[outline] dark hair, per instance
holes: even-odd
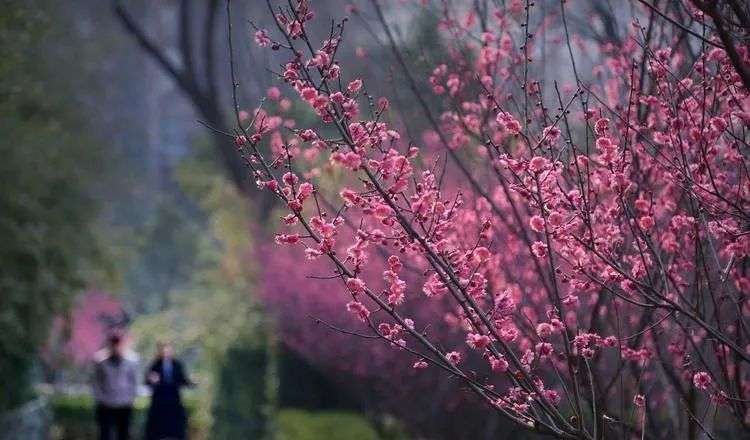
[[[108,337],[108,342],[110,346],[114,346],[119,344],[122,340],[122,335],[118,332],[112,332]]]

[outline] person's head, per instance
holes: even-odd
[[[116,355],[121,356],[123,355],[125,350],[124,343],[124,338],[122,334],[118,332],[112,332],[108,337],[108,346],[111,352]]]
[[[166,341],[158,341],[157,344],[157,357],[164,359],[171,359],[173,355],[173,348],[170,342]]]

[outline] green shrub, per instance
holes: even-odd
[[[56,440],[93,440],[97,438],[96,426],[94,412],[94,402],[91,396],[87,394],[76,394],[74,395],[56,395],[51,398],[51,403],[53,414],[53,421],[52,438]],[[140,438],[144,428],[148,406],[149,397],[140,397],[136,400],[131,429],[134,438]],[[196,405],[196,399],[192,397],[182,399],[189,415],[195,412]],[[192,430],[192,423],[190,429]]]
[[[277,416],[277,426],[278,430],[276,440],[379,440],[378,434],[368,421],[360,415],[351,412],[333,411],[312,412],[292,409],[282,409]]]
[[[361,415],[353,412],[341,411],[310,411],[291,409],[283,409],[278,412],[275,421],[276,434],[269,437],[275,440],[384,440],[376,431],[370,422]],[[55,395],[50,400],[54,418],[51,440],[95,440],[97,436],[94,414],[94,402],[90,395],[84,394],[75,395]],[[148,405],[148,397],[141,397],[136,400],[132,429],[133,438],[140,438],[143,431]],[[183,401],[189,414],[194,414],[197,407],[197,397],[188,395]],[[190,438],[196,438],[195,428],[191,416]]]
[[[105,186],[103,168],[112,161],[106,159],[105,148],[85,136],[88,127],[78,108],[78,100],[70,99],[72,75],[79,75],[81,63],[66,63],[75,68],[67,68],[65,64],[68,47],[57,40],[61,32],[68,32],[69,25],[56,13],[60,2],[48,1],[7,0],[0,3],[0,131],[0,244],[0,368],[0,375],[3,379],[0,391],[0,412],[11,410],[33,398],[34,368],[39,348],[48,340],[54,317],[67,314],[72,299],[104,265],[103,249],[96,231],[97,206],[96,191]]]
[[[256,439],[264,438],[268,432],[267,415],[269,411],[266,390],[266,373],[269,360],[267,350],[263,347],[254,347],[239,343],[228,349],[217,370],[216,390],[213,398],[212,409],[213,422],[210,439],[215,440]]]

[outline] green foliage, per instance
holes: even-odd
[[[354,412],[336,411],[308,411],[292,409],[282,409],[276,417],[277,430],[268,437],[278,440],[383,440],[396,437],[379,435],[371,424],[362,416]],[[54,417],[52,438],[56,440],[87,440],[96,438],[96,427],[94,417],[94,402],[88,393],[79,395],[55,395],[50,400]],[[245,421],[245,430],[216,428],[212,434],[211,439],[260,439],[262,434],[251,427],[252,423]],[[132,430],[136,439],[143,430],[148,406],[148,398],[142,397],[136,399]],[[199,404],[197,397],[193,396],[184,399],[184,403],[189,415],[190,424],[189,428],[190,438],[196,438],[200,436],[201,427],[195,423]],[[247,354],[237,356],[237,360],[243,359]]]
[[[182,258],[176,271],[190,275],[185,282],[175,285],[166,293],[168,300],[160,312],[140,317],[134,324],[133,329],[137,337],[139,351],[147,352],[153,349],[156,338],[171,339],[180,353],[192,347],[200,347],[203,359],[220,358],[232,342],[242,334],[250,336],[245,341],[263,345],[262,316],[250,293],[254,280],[254,266],[251,261],[252,243],[248,218],[248,203],[223,176],[212,161],[202,154],[197,154],[191,160],[187,160],[177,168],[177,179],[184,194],[201,214],[194,214],[192,218],[172,218],[169,222],[160,221],[166,228],[156,228],[174,239],[192,243],[181,244],[183,251],[194,254],[190,259]],[[186,232],[178,237],[167,231],[167,225]]]
[[[97,436],[94,412],[94,402],[90,394],[77,394],[73,395],[54,395],[50,401],[53,413],[53,421],[52,438],[58,440],[95,440]],[[136,400],[131,428],[135,438],[141,438],[139,434],[143,432],[148,408],[148,397],[140,397]],[[189,433],[199,431],[200,427],[194,423],[195,417],[193,417],[197,407],[197,399],[193,397],[183,398],[183,403],[189,416]]]
[[[156,239],[164,241],[164,234],[184,242],[179,245],[193,254],[190,259],[182,257],[175,264],[176,270],[189,275],[184,282],[173,285],[164,295],[167,299],[159,312],[139,316],[131,326],[140,353],[150,353],[157,339],[170,339],[181,356],[190,358],[191,374],[199,381],[200,401],[196,416],[204,426],[214,425],[210,438],[248,438],[235,433],[263,433],[273,399],[273,368],[272,344],[265,329],[266,323],[258,304],[252,297],[256,269],[252,259],[252,240],[249,219],[249,204],[226,179],[215,162],[208,146],[198,144],[192,157],[183,161],[176,171],[176,178],[183,196],[193,207],[192,215],[173,219]]]
[[[238,344],[228,350],[218,368],[216,390],[212,411],[213,417],[212,439],[221,440],[229,440],[241,438],[263,439],[267,433],[268,403],[266,389],[266,374],[268,363],[268,351],[261,347],[248,347],[243,344]]]
[[[329,376],[311,366],[309,362],[288,348],[283,348],[278,355],[278,367],[279,383],[278,392],[279,406],[313,410],[339,410],[358,411],[362,405],[348,392],[339,385]]]
[[[277,420],[278,430],[276,440],[349,440],[353,439],[362,440],[379,440],[380,438],[375,430],[366,419],[356,413],[332,411],[311,412],[291,409],[283,409],[278,413]]]
[[[30,397],[31,368],[38,348],[47,337],[52,317],[67,310],[71,298],[92,275],[101,258],[92,226],[96,213],[96,204],[90,189],[100,176],[103,158],[90,140],[81,135],[85,125],[77,116],[71,104],[65,102],[65,90],[59,83],[63,77],[55,71],[45,49],[51,43],[53,23],[50,10],[26,2],[9,1],[0,6],[0,155],[0,300],[0,374],[1,378],[0,410],[14,407]]]

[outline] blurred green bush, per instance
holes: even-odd
[[[51,440],[97,440],[97,433],[94,415],[94,402],[90,395],[84,394],[76,395],[55,395],[50,399],[53,415],[53,424],[51,432]],[[131,431],[133,438],[142,438],[148,407],[148,397],[140,397],[136,400]],[[196,412],[197,398],[191,397],[183,398],[183,402],[189,414],[191,438],[194,431],[202,429],[193,422],[194,418],[190,416]]]
[[[214,440],[255,439],[272,438],[270,434],[272,424],[268,423],[269,416],[273,411],[269,404],[267,389],[267,375],[269,354],[265,347],[259,347],[240,342],[228,348],[217,368],[216,388],[214,393],[211,411],[213,420],[210,438]]]
[[[48,338],[53,319],[66,313],[72,299],[89,281],[105,279],[106,259],[96,227],[97,208],[96,190],[107,186],[104,172],[109,166],[108,156],[96,141],[89,138],[87,122],[79,110],[79,105],[69,98],[70,58],[59,58],[65,51],[58,43],[59,32],[69,31],[56,15],[54,1],[7,0],[0,3],[0,168],[0,320],[0,377],[13,379],[4,380],[0,392],[0,412],[14,408],[33,398],[33,384],[40,374],[34,368],[39,349]]]
[[[339,411],[329,411],[313,412],[291,409],[281,409],[277,416],[277,430],[276,440],[379,440],[378,434],[364,417],[355,413]]]
[[[311,411],[292,409],[282,409],[277,413],[274,425],[277,431],[266,437],[276,440],[383,440],[369,421],[359,414],[346,411]],[[50,399],[54,419],[51,440],[93,440],[97,438],[96,427],[94,420],[94,401],[89,395],[55,395]],[[141,397],[136,400],[132,431],[134,438],[140,438],[145,421],[148,404],[148,397]],[[190,396],[183,401],[190,415],[195,413],[198,402],[196,396]],[[200,437],[198,432],[204,428],[194,424],[191,416],[190,423],[190,438]]]

